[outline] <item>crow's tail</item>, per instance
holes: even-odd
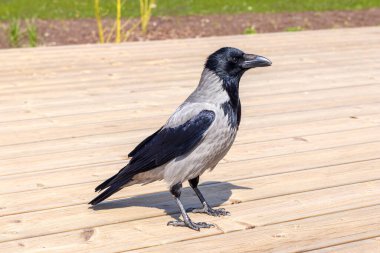
[[[129,171],[128,169],[128,165],[127,165],[118,172],[118,173],[106,180],[95,188],[95,192],[100,191],[105,189],[107,189],[96,197],[96,198],[89,202],[89,204],[94,205],[96,205],[120,190],[124,187],[130,182],[131,182],[134,175],[133,171]]]
[[[102,190],[110,186],[110,184],[113,179],[115,179],[118,174],[117,174],[113,176],[108,179],[96,187],[95,190],[97,192]]]
[[[89,204],[94,205],[95,205],[101,202],[109,197],[123,188],[119,187],[116,187],[112,186],[100,194],[95,198],[91,201],[90,200]]]

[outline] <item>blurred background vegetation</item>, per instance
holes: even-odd
[[[356,10],[380,7],[380,0],[290,0],[288,1],[280,0],[182,0],[160,0],[153,13],[154,16],[200,15],[207,14],[240,13],[254,12],[258,13],[265,12],[290,12],[313,11],[342,10]],[[94,0],[0,0],[0,20],[39,18],[37,19],[66,19],[89,18],[94,18]],[[114,18],[116,15],[116,0],[102,0],[100,9],[101,15]],[[139,17],[140,13],[139,1],[135,0],[122,1],[126,11],[122,14],[130,17]]]
[[[295,32],[310,29],[319,29],[376,25],[380,25],[380,0],[0,0],[0,48],[48,45],[59,45],[87,43],[117,43],[133,40],[163,39],[242,34],[251,35],[262,32],[273,32],[280,31]]]

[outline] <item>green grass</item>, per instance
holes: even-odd
[[[21,34],[21,29],[19,20],[12,19],[9,24],[8,31],[8,35],[9,45],[12,47],[18,47],[20,46]]]
[[[160,16],[212,14],[225,13],[260,12],[287,12],[310,11],[343,10],[350,10],[365,9],[375,7],[380,7],[380,0],[157,0],[157,8],[153,10],[153,15]],[[94,18],[93,7],[93,0],[0,0],[0,19],[3,20],[32,18],[51,19]],[[123,16],[132,16],[137,17],[139,13],[138,0],[127,0],[126,8],[123,9]],[[104,15],[114,17],[116,12],[115,0],[101,0],[102,12]]]
[[[293,27],[288,27],[284,30],[288,32],[294,32],[301,31],[304,29],[300,26],[295,26]]]
[[[258,33],[257,32],[255,28],[256,27],[247,27],[243,32],[243,34],[250,35]]]
[[[29,46],[32,47],[36,47],[37,45],[38,40],[37,27],[34,20],[27,20],[26,23],[26,34],[28,38]]]

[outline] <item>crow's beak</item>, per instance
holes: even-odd
[[[246,69],[258,67],[264,67],[271,66],[272,62],[268,59],[262,56],[255,55],[251,54],[244,54],[244,60],[241,66]]]

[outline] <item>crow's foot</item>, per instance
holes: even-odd
[[[203,222],[196,222],[188,221],[190,222],[178,221],[170,221],[166,224],[169,226],[169,225],[179,227],[188,227],[194,230],[199,231],[201,227],[202,228],[210,228],[215,226],[214,224]]]
[[[198,208],[200,209],[195,208],[191,208],[187,210],[187,212],[198,213],[205,213],[212,216],[229,216],[230,214],[231,213],[223,208],[216,209],[212,209],[212,208],[205,205],[203,208]]]

